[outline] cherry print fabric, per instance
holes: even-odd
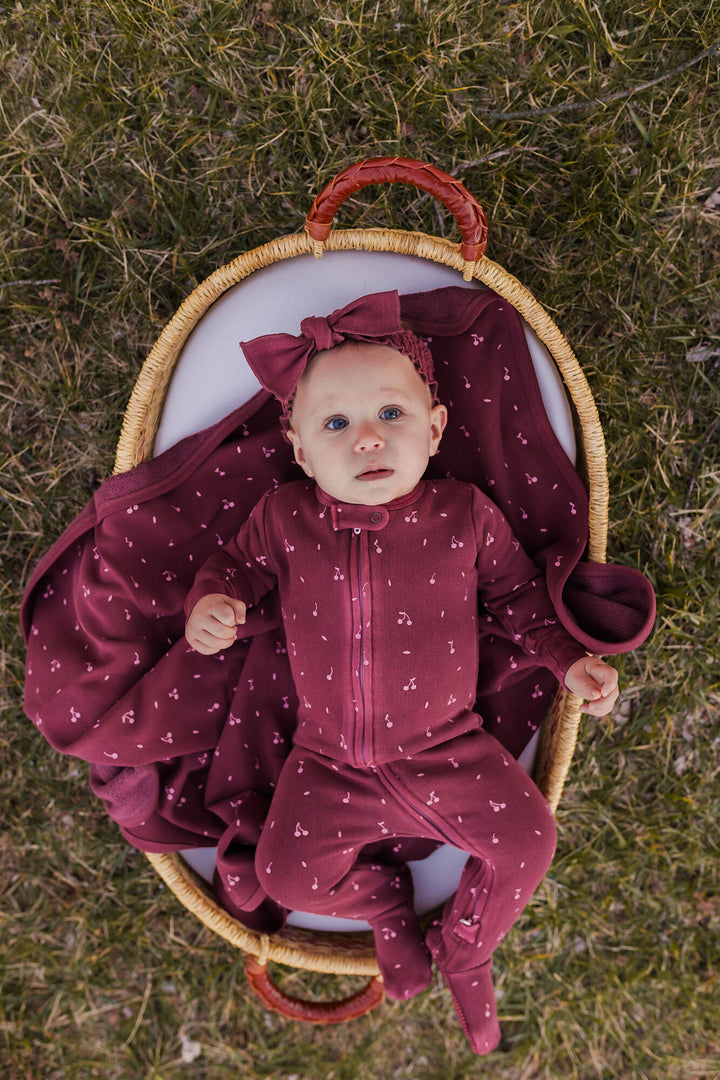
[[[478,488],[452,480],[420,481],[414,491],[385,505],[349,505],[334,500],[309,480],[287,484],[264,495],[239,533],[202,566],[185,603],[187,615],[203,595],[219,592],[254,605],[277,586],[281,603],[290,666],[299,702],[295,744],[361,767],[410,756],[482,725],[473,709],[477,690],[478,622],[495,616],[520,657],[525,652],[561,680],[570,665],[587,654],[559,624],[539,570],[521,549],[502,513]],[[483,599],[478,613],[478,587]]]
[[[257,851],[256,866],[262,887],[278,904],[297,910],[367,919],[373,923],[380,970],[398,993],[417,967],[418,941],[403,941],[402,912],[412,913],[412,882],[394,860],[366,853],[366,844],[407,836],[447,842],[471,854],[458,889],[467,898],[473,891],[484,891],[481,950],[468,946],[474,964],[484,964],[531,894],[551,860],[555,839],[551,811],[529,778],[493,738],[481,730],[482,719],[472,710],[476,694],[478,621],[495,615],[517,648],[550,668],[558,679],[585,651],[560,627],[538,567],[523,552],[499,509],[477,488],[452,480],[421,481],[412,492],[385,505],[351,505],[338,502],[309,481],[291,482],[264,495],[238,534],[202,566],[186,601],[186,614],[206,593],[223,593],[253,605],[278,586],[290,665],[299,701],[293,752],[281,772]],[[220,865],[217,877],[235,907],[235,870]],[[395,911],[399,918],[397,929],[377,923]]]
[[[109,478],[37,565],[26,590],[21,613],[27,648],[25,710],[52,747],[90,763],[91,784],[129,841],[144,850],[164,851],[220,843],[230,852],[249,907],[260,903],[264,894],[253,871],[253,850],[281,766],[291,747],[297,704],[277,602],[270,594],[249,616],[244,639],[220,656],[202,657],[184,643],[184,602],[199,567],[238,531],[263,493],[299,476],[279,426],[280,406],[264,391],[218,423],[125,474]],[[509,304],[493,293],[451,288],[400,298],[404,323],[427,340],[433,354],[440,399],[449,407],[450,421],[428,475],[474,483],[499,505],[524,548],[542,568],[560,621],[577,641],[592,652],[615,653],[635,648],[648,636],[655,618],[651,584],[635,570],[580,563],[587,536],[587,496],[547,420],[519,318]],[[486,726],[514,756],[521,751],[548,712],[555,676],[521,652],[496,620],[481,624],[477,708]]]
[[[476,730],[412,756],[370,768],[357,768],[297,746],[286,761],[257,851],[257,873],[266,890],[290,909],[369,920],[380,925],[379,953],[382,949],[382,916],[412,903],[412,884],[408,871],[365,847],[369,843],[385,839],[388,852],[396,838],[416,835],[451,844],[470,853],[455,896],[446,905],[438,948],[443,967],[456,970],[484,965],[526,905],[547,870],[555,851],[556,833],[552,811],[534,784],[508,752],[484,730]]]

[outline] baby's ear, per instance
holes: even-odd
[[[432,442],[431,449],[431,456],[437,452],[448,418],[447,408],[441,404],[436,404],[431,411],[431,438]]]
[[[292,428],[288,428],[285,434],[293,447],[295,461],[301,467],[308,477],[312,478],[313,474],[306,460],[298,434]]]

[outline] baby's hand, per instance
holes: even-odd
[[[565,685],[570,692],[584,699],[583,711],[598,717],[603,716],[611,711],[619,695],[618,676],[615,669],[596,656],[588,656],[573,663],[565,674]]]
[[[236,600],[223,594],[208,594],[199,600],[193,608],[187,621],[185,631],[186,641],[200,654],[211,655],[231,646],[236,638],[236,625],[244,623],[246,615],[246,606],[242,601]]]

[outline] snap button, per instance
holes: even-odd
[[[378,523],[383,520],[383,516],[381,512],[375,511],[370,515],[370,519],[372,523]]]

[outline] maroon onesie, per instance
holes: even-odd
[[[364,845],[391,837],[417,836],[447,842],[469,853],[444,947],[465,966],[482,965],[523,909],[553,858],[555,833],[551,811],[531,780],[494,738],[483,731],[481,718],[473,711],[478,673],[478,617],[493,611],[524,652],[532,654],[561,680],[569,666],[587,653],[558,623],[540,571],[523,551],[500,510],[476,487],[452,480],[422,481],[411,493],[383,506],[340,504],[307,480],[285,485],[265,494],[238,535],[203,565],[187,598],[186,613],[207,593],[224,593],[252,605],[277,586],[281,600],[290,663],[300,703],[294,749],[283,768],[257,851],[257,874],[268,893],[287,908],[370,920],[375,929],[390,915],[411,905],[410,874],[362,855]]]

